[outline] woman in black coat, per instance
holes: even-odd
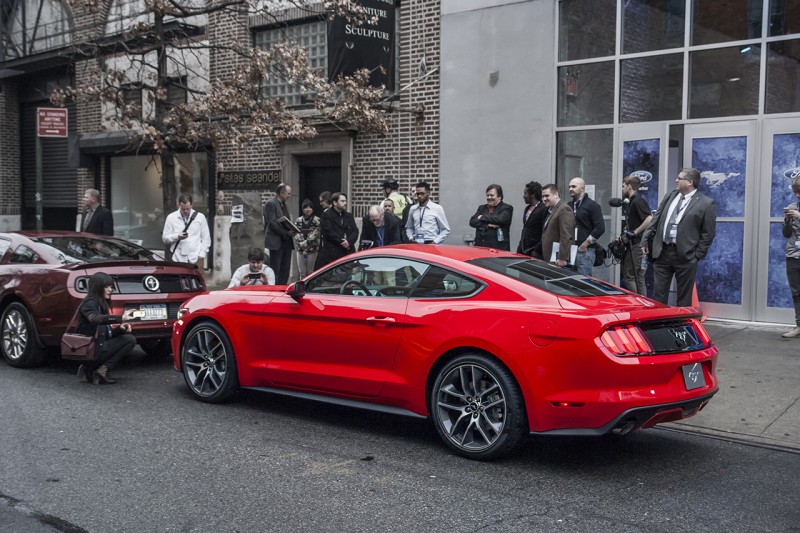
[[[503,194],[501,185],[493,184],[486,188],[487,203],[480,206],[469,222],[470,226],[477,229],[473,245],[510,251],[509,231],[513,216],[513,206],[502,202]]]
[[[88,336],[96,336],[94,361],[80,366],[77,375],[95,384],[112,384],[117,382],[109,375],[112,369],[130,354],[136,344],[136,338],[130,334],[131,326],[127,321],[133,318],[133,308],[120,315],[110,315],[110,297],[113,290],[113,279],[106,273],[95,273],[89,279],[87,296],[80,305],[77,320],[76,333]]]

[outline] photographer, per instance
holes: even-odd
[[[248,263],[238,268],[233,275],[228,288],[249,285],[275,285],[275,275],[272,269],[268,266],[264,264],[265,255],[263,250],[253,246],[248,253]]]
[[[646,296],[647,292],[645,281],[646,270],[641,267],[642,263],[641,236],[652,219],[652,215],[647,201],[638,194],[640,186],[640,179],[635,176],[626,176],[623,181],[622,194],[627,201],[622,206],[624,218],[622,240],[627,245],[622,267],[624,284],[628,290]]]

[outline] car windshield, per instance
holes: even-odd
[[[507,276],[535,287],[557,295],[576,297],[583,297],[617,295],[625,295],[624,291],[608,283],[579,274],[574,271],[536,260],[511,257],[501,257],[499,258],[481,258],[468,261],[470,263]]]
[[[44,247],[51,255],[63,264],[70,264],[86,262],[120,261],[127,260],[153,260],[157,259],[151,251],[123,240],[108,238],[98,238],[75,236],[65,236],[63,237],[40,237],[33,240]]]

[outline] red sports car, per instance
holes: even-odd
[[[715,368],[718,351],[701,325],[698,309],[668,307],[601,281],[524,256],[485,248],[450,246],[405,245],[372,249],[350,255],[288,287],[245,287],[199,295],[185,303],[174,326],[173,345],[174,362],[194,396],[209,403],[227,400],[241,387],[432,419],[444,442],[460,455],[479,459],[495,458],[515,448],[526,434],[583,435],[620,434],[697,414],[718,390]]]
[[[96,272],[104,272],[114,277],[115,285],[112,300],[112,313],[122,314],[124,310],[134,307],[144,311],[144,318],[132,324],[134,334],[144,350],[153,356],[166,355],[171,348],[169,341],[174,320],[182,303],[189,298],[204,291],[205,284],[198,270],[190,265],[158,260],[150,251],[121,239],[97,235],[68,232],[31,232],[0,233],[0,351],[10,365],[18,367],[34,366],[43,362],[47,347],[59,347],[62,336],[87,292],[89,277]]]

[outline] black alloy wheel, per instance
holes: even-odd
[[[230,340],[222,327],[213,322],[202,322],[192,327],[186,335],[181,351],[181,366],[186,383],[196,398],[202,401],[212,403],[220,403],[230,399],[240,390],[239,386],[236,362]]]
[[[519,445],[528,431],[527,420],[523,398],[515,379],[507,369],[490,358],[480,354],[468,354],[456,357],[439,371],[430,394],[430,411],[437,431],[445,443],[458,454],[471,459],[485,460],[498,458],[511,452]]]

